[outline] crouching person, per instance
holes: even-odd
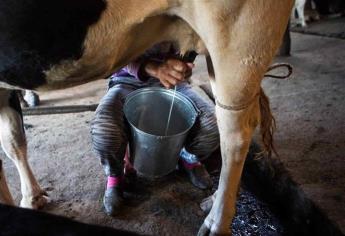
[[[199,117],[190,131],[180,155],[180,165],[185,171],[191,183],[195,186],[201,189],[212,188],[212,181],[204,166],[199,161],[208,157],[213,151],[219,147],[219,134],[215,116],[214,107],[192,90],[191,86],[187,83],[186,79],[191,76],[194,63],[186,63],[177,57],[177,52],[171,43],[161,43],[156,45],[134,61],[110,77],[109,86],[107,93],[102,99],[96,111],[94,120],[91,125],[92,142],[93,148],[96,154],[100,159],[107,177],[107,183],[103,201],[104,207],[107,214],[114,215],[119,211],[124,201],[123,194],[124,160],[125,155],[130,133],[130,129],[124,118],[123,107],[126,96],[133,91],[141,88],[162,86],[170,88],[176,85],[177,90],[192,100],[200,111]]]

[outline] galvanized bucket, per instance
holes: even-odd
[[[179,158],[179,154],[183,146],[188,133],[197,118],[198,112],[195,106],[191,100],[180,93],[176,92],[170,120],[170,124],[167,134],[165,134],[167,125],[168,118],[172,100],[174,95],[174,91],[156,87],[145,88],[134,91],[127,96],[124,106],[124,113],[131,128],[131,135],[129,144],[130,148],[130,160],[139,174],[145,177],[152,178],[162,177],[173,171],[176,167]]]

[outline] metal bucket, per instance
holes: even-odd
[[[169,90],[162,88],[154,87],[136,90],[127,96],[124,106],[124,113],[131,128],[131,135],[129,144],[130,148],[130,160],[139,174],[145,177],[154,178],[161,177],[173,171],[176,167],[179,158],[179,154],[183,146],[189,130],[194,124],[198,114],[197,110],[191,100],[180,93],[176,92],[170,120],[170,123],[167,135],[165,135],[168,118],[171,104],[174,94],[174,90]]]

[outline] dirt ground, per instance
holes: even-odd
[[[105,216],[101,208],[101,201],[105,180],[100,164],[91,149],[90,130],[90,122],[93,116],[92,111],[83,113],[40,116],[25,116],[24,121],[27,126],[27,133],[30,164],[41,186],[48,190],[50,202],[44,211],[73,218],[84,222],[110,226],[151,235],[195,235],[205,215],[199,208],[199,202],[211,193],[194,189],[180,173],[176,172],[164,179],[153,183],[139,180],[134,193],[128,193],[129,200],[123,215],[116,218]],[[277,121],[276,145],[280,155],[280,159],[306,194],[310,198],[345,232],[345,174],[344,170],[345,132],[345,95],[344,91],[345,85],[345,40],[292,33],[292,56],[288,58],[278,58],[277,60],[291,63],[294,67],[293,79],[285,81],[267,79],[264,83],[264,87],[271,100],[273,111]],[[94,104],[98,102],[106,90],[106,81],[102,80],[71,89],[48,93],[41,93],[42,106],[49,105]],[[19,177],[14,165],[1,153],[8,182],[16,203],[20,202],[20,192]],[[203,58],[198,58],[196,71],[193,80],[203,84],[207,76]],[[271,235],[278,235],[280,230],[276,229]]]

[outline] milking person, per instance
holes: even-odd
[[[92,142],[93,148],[96,154],[100,159],[107,177],[107,181],[106,188],[103,200],[105,211],[108,215],[114,215],[118,213],[123,203],[124,158],[129,136],[129,128],[124,119],[123,107],[125,98],[129,93],[140,88],[157,86],[169,88],[176,86],[177,91],[191,99],[196,105],[200,112],[195,124],[190,131],[186,140],[185,145],[180,154],[179,166],[186,172],[191,183],[195,186],[201,189],[207,189],[212,187],[212,182],[210,177],[204,166],[200,161],[206,158],[215,150],[219,147],[219,134],[215,116],[214,107],[208,103],[193,90],[186,80],[192,75],[193,63],[186,63],[177,57],[178,53],[174,48],[173,44],[168,42],[163,42],[146,51],[144,54],[111,76],[110,79],[107,93],[102,99],[95,113],[95,117],[92,122],[91,126]]]

